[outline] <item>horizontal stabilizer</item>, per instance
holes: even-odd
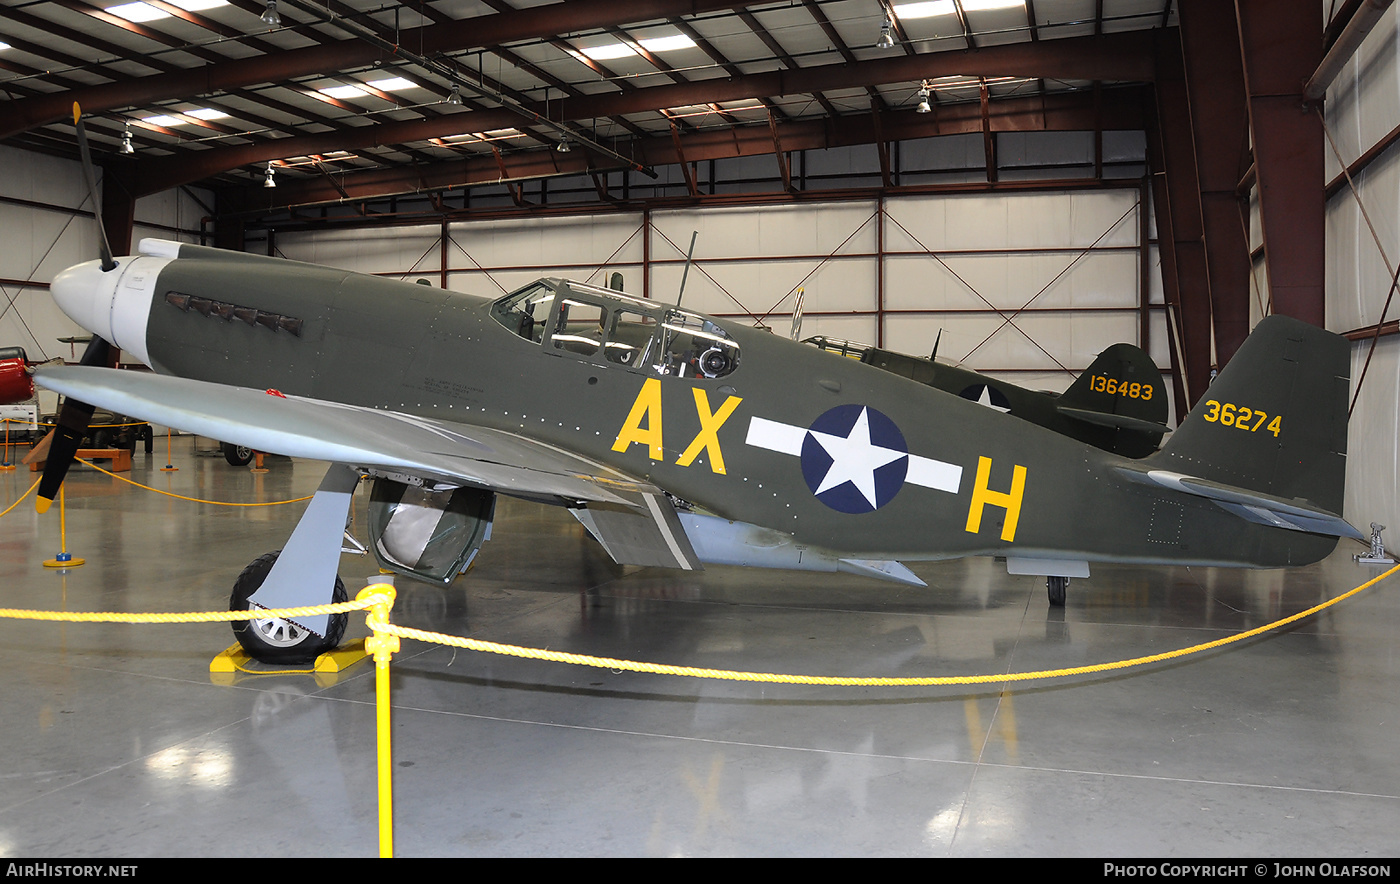
[[[1287,500],[1271,495],[1165,470],[1152,470],[1119,467],[1117,471],[1131,481],[1168,488],[1214,501],[1223,508],[1249,521],[1285,529],[1332,536],[1364,539],[1364,535],[1339,516],[1303,499]]]
[[[1109,413],[1085,409],[1073,408],[1059,405],[1056,410],[1064,416],[1087,423],[1117,429],[1160,435],[1165,434],[1169,429],[1166,424],[1138,418],[1123,414]]]

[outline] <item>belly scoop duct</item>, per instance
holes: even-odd
[[[369,507],[369,527],[372,551],[382,568],[424,581],[446,585],[469,566],[483,543],[489,539],[496,496],[489,490],[461,487],[435,491],[428,488],[381,477],[374,480]]]

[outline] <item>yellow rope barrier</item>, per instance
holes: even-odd
[[[35,481],[24,494],[2,512],[0,512],[0,518],[7,514],[22,502],[29,494],[35,490],[40,481],[38,478]]]
[[[498,644],[397,626],[377,619],[374,612],[367,616],[367,623],[377,632],[489,653],[612,669],[703,678],[714,678],[739,681],[834,686],[940,686],[1008,683],[1116,671],[1179,658],[1232,644],[1301,620],[1357,594],[1400,570],[1399,564],[1375,578],[1333,599],[1272,623],[1225,638],[1172,651],[1120,661],[1057,669],[983,675],[934,677],[849,677],[800,675],[708,669],[647,663]]]
[[[238,502],[223,502],[184,496],[145,485],[102,468],[87,460],[74,457],[77,461],[114,478],[143,489],[174,498],[195,502],[213,505],[239,507],[253,507],[279,505],[310,500],[311,496],[279,501],[242,503]]]
[[[353,601],[314,606],[280,609],[259,609],[240,611],[127,613],[121,612],[74,612],[5,608],[0,608],[0,618],[57,622],[123,623],[131,624],[148,623],[170,624],[183,623],[229,622],[241,620],[286,619],[347,612],[371,608],[378,601],[376,597],[367,600],[359,598]]]
[[[971,676],[887,678],[812,676],[710,669],[646,663],[506,645],[396,626],[388,621],[396,593],[390,584],[376,584],[368,587],[351,602],[294,608],[239,611],[140,613],[42,611],[19,609],[0,609],[2,618],[48,621],[128,623],[188,623],[302,617],[367,609],[366,622],[375,634],[365,642],[376,661],[376,718],[380,856],[392,858],[392,762],[390,718],[390,663],[402,637],[497,654],[621,670],[756,682],[848,686],[936,686],[1002,683],[1116,671],[1182,657],[1232,644],[1302,620],[1357,594],[1400,571],[1400,564],[1335,598],[1269,624],[1225,638],[1172,651],[1115,662],[1058,669]]]

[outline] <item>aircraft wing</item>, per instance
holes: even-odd
[[[566,451],[509,432],[462,423],[431,420],[388,411],[141,372],[82,366],[56,366],[37,369],[34,381],[47,389],[112,411],[263,451],[407,474],[451,484],[478,486],[514,496],[560,502],[583,502],[637,508],[643,505],[641,496],[662,494],[659,489]]]

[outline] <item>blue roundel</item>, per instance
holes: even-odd
[[[813,422],[804,438],[801,451],[801,462],[804,479],[817,499],[836,511],[854,514],[870,512],[888,503],[900,491],[908,470],[908,448],[901,431],[891,419],[875,409],[854,403],[830,409]]]

